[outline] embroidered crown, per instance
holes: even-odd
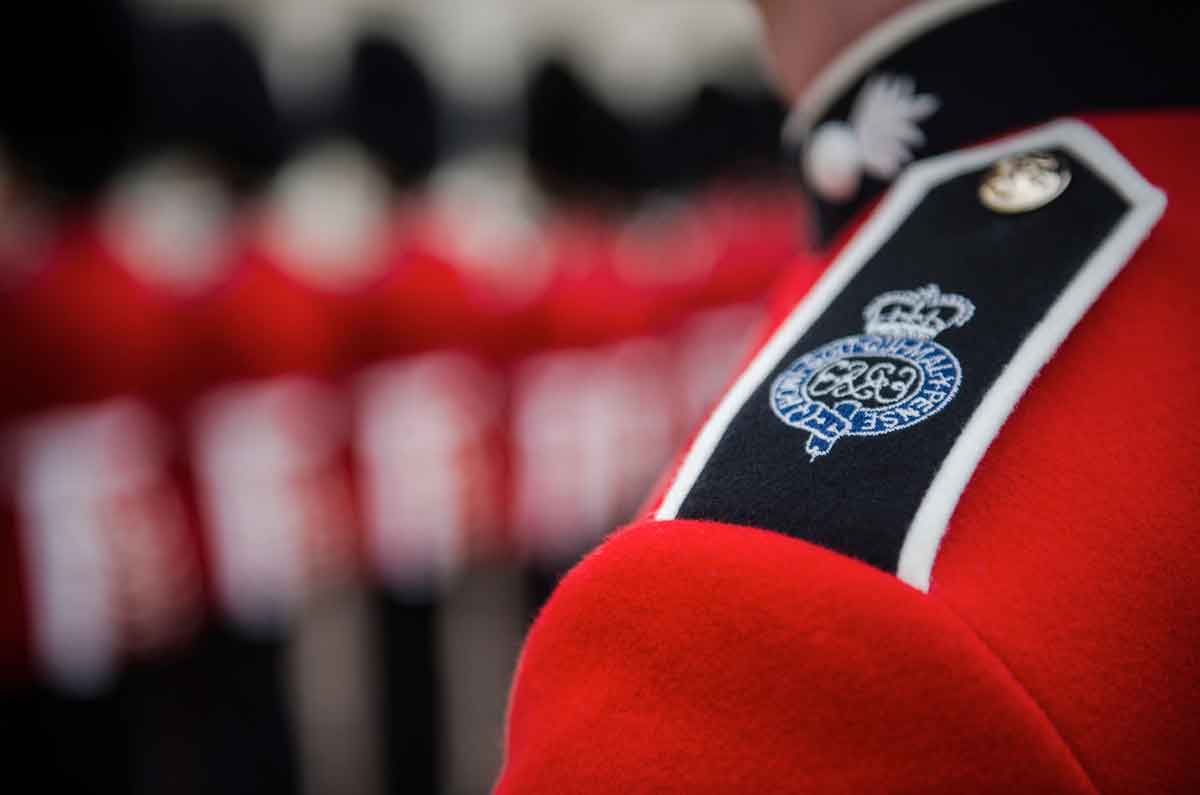
[[[868,334],[924,340],[931,339],[943,330],[952,326],[961,327],[969,321],[974,313],[974,306],[970,300],[960,295],[941,293],[937,285],[930,284],[913,290],[895,291],[882,294],[871,301],[864,310],[865,330]]]

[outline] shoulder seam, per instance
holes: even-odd
[[[1016,688],[1037,711],[1082,775],[1091,791],[1095,795],[1102,795],[1091,774],[1083,764],[1075,748],[1069,743],[1057,724],[1052,720],[1041,703],[1034,697],[1008,664],[965,618],[944,598],[926,594],[926,596],[946,610],[982,648],[986,653],[1008,676]]]

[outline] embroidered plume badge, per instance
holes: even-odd
[[[868,303],[863,312],[865,333],[835,340],[796,359],[775,379],[770,392],[771,409],[783,423],[810,433],[805,449],[812,461],[828,453],[842,436],[878,436],[907,428],[933,416],[953,400],[962,379],[961,365],[953,353],[933,339],[948,328],[964,326],[974,314],[974,304],[962,295],[943,294],[935,284],[915,289],[884,293]]]
[[[857,193],[862,173],[883,180],[891,180],[914,156],[914,150],[924,144],[926,139],[919,124],[938,111],[940,103],[935,95],[916,92],[914,80],[905,76],[879,74],[867,79],[857,96],[847,122],[833,120],[823,123],[814,131],[805,151],[804,169],[810,185],[826,200],[837,203],[848,201]]]

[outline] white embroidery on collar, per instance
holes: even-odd
[[[856,195],[863,172],[880,179],[891,180],[914,156],[913,150],[925,143],[925,136],[918,124],[939,110],[940,102],[933,94],[917,94],[912,78],[883,73],[869,78],[859,92],[847,122],[827,121],[816,129],[805,150],[803,166],[807,180],[821,197],[833,202],[846,202]]]

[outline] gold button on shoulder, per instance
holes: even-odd
[[[1028,212],[1043,207],[1063,193],[1071,179],[1070,170],[1061,158],[1047,152],[1029,152],[1002,158],[984,175],[979,187],[979,197],[984,205],[995,212],[1012,214]]]

